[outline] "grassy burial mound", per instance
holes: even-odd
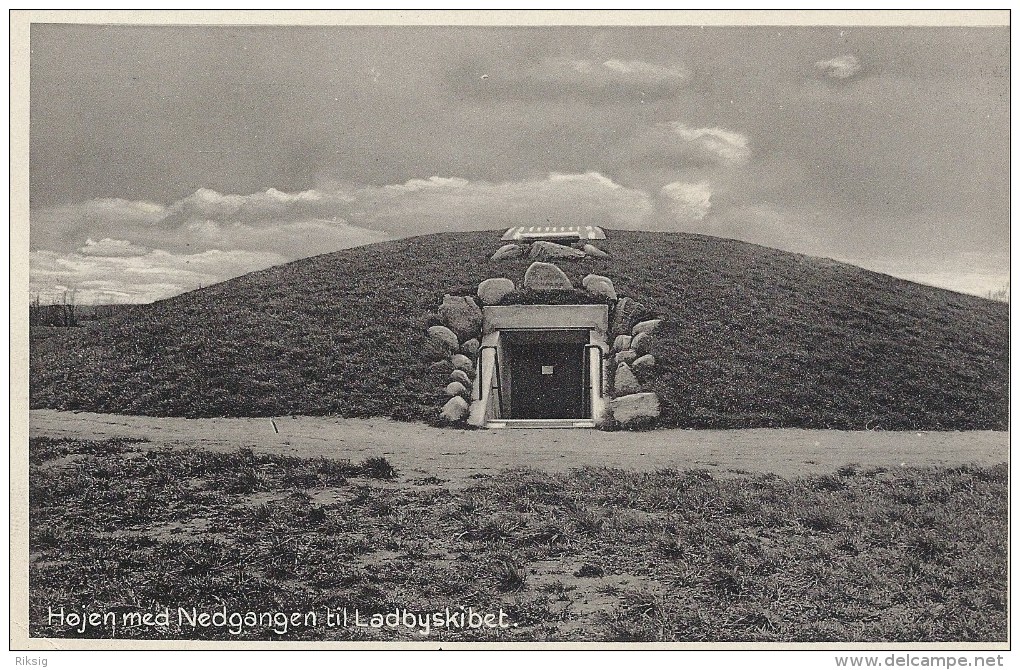
[[[576,287],[589,272],[609,276],[620,294],[636,298],[663,320],[654,343],[658,364],[645,382],[661,399],[660,427],[800,427],[854,429],[1006,429],[1008,410],[1008,305],[869,272],[853,266],[734,241],[697,235],[610,231],[601,245],[610,257],[557,261]],[[388,416],[400,420],[434,421],[445,399],[446,371],[435,369],[424,352],[431,313],[447,294],[471,295],[486,277],[507,277],[519,283],[532,259],[488,260],[500,243],[497,232],[437,234],[365,246],[286,264],[115,315],[89,327],[33,332],[31,356],[31,406],[39,408],[176,416],[269,416],[285,414],[333,414],[348,417]]]

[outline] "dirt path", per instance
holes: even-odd
[[[257,451],[306,457],[319,456],[349,459],[356,462],[370,456],[384,456],[406,476],[432,474],[445,479],[462,480],[476,473],[491,473],[508,467],[530,467],[555,471],[586,465],[648,470],[663,468],[703,468],[721,475],[731,471],[772,472],[784,476],[830,472],[847,463],[869,465],[947,465],[967,463],[990,464],[1008,461],[1009,445],[1007,432],[856,432],[784,429],[726,430],[662,430],[638,433],[585,430],[452,430],[380,419],[360,420],[300,416],[271,419],[236,418],[182,419],[34,410],[30,413],[30,435],[95,439],[118,437],[145,439],[155,444],[229,451],[248,446]]]

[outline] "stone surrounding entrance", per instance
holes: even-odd
[[[510,229],[503,239],[521,241],[529,251],[516,244],[506,245],[493,255],[492,262],[523,255],[539,258],[526,269],[520,291],[509,277],[493,277],[480,282],[476,296],[446,295],[428,330],[429,351],[436,361],[432,369],[443,373],[447,400],[440,413],[440,422],[490,428],[517,427],[583,427],[612,426],[631,427],[652,425],[659,412],[658,396],[647,387],[655,375],[654,333],[660,322],[649,310],[628,296],[618,296],[609,276],[587,274],[577,289],[564,271],[550,260],[570,261],[579,258],[605,258],[609,255],[587,243],[582,250],[566,245],[568,232],[578,246],[590,239],[605,239],[600,228],[576,227],[568,231],[560,228]],[[550,297],[559,302],[575,293],[577,304],[537,304]]]

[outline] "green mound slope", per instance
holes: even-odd
[[[659,363],[650,384],[662,401],[660,425],[688,427],[801,427],[853,429],[1006,429],[1008,413],[1008,305],[907,282],[852,266],[729,240],[686,234],[611,231],[602,246],[612,258],[558,262],[576,285],[591,271],[611,277],[619,294],[634,297],[662,317],[656,352]],[[31,358],[31,407],[174,416],[267,416],[287,414],[333,414],[348,417],[386,416],[401,420],[432,420],[445,399],[442,389],[447,380],[421,354],[428,317],[446,293],[471,294],[482,279],[506,275],[519,284],[530,260],[491,262],[487,258],[500,245],[497,232],[430,235],[367,246],[289,263],[116,315],[90,327],[33,335]]]

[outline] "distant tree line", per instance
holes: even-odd
[[[1006,284],[998,289],[988,291],[987,296],[990,299],[1008,303],[1010,302],[1010,283],[1008,280]]]
[[[79,325],[79,316],[74,291],[64,293],[62,303],[41,305],[39,293],[33,296],[30,303],[29,314],[29,326],[44,326],[73,327]]]
[[[93,321],[109,317],[120,311],[130,308],[130,305],[120,304],[94,305],[81,305],[76,302],[75,291],[64,292],[61,303],[41,304],[40,296],[36,294],[31,297],[29,309],[29,326],[76,327],[87,321]]]

